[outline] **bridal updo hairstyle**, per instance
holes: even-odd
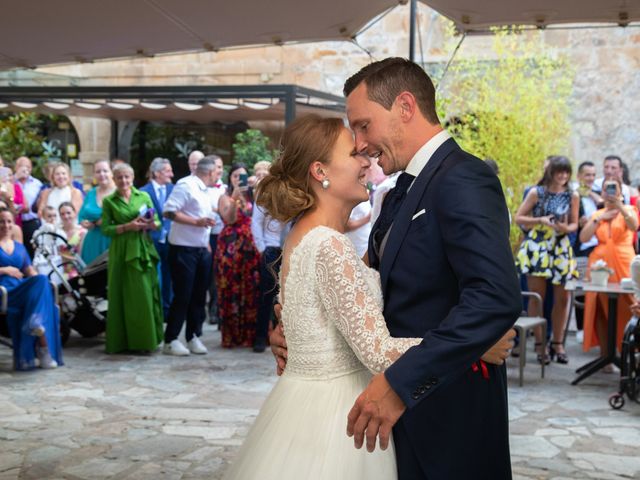
[[[329,164],[331,153],[344,127],[343,119],[337,118],[324,118],[317,115],[309,115],[300,118],[291,123],[285,130],[281,140],[279,156],[272,165],[268,175],[259,182],[257,189],[257,203],[266,210],[271,217],[282,222],[288,222],[314,207],[316,202],[316,197],[311,187],[311,182],[316,181],[310,176],[309,168],[312,163],[318,161],[324,164]]]

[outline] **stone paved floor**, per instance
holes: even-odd
[[[151,356],[107,355],[103,353],[103,340],[72,337],[65,351],[66,366],[57,370],[13,374],[9,350],[0,345],[0,479],[220,479],[275,379],[271,354],[255,354],[247,350],[226,351],[219,348],[219,332],[207,325],[203,340],[212,349],[207,356],[178,358],[155,354]],[[569,384],[575,368],[596,354],[583,355],[572,337],[569,341],[570,366],[551,365],[544,380],[539,379],[539,368],[531,353],[525,373],[525,387],[518,387],[515,358],[509,363],[511,440],[515,479],[619,479],[640,478],[640,405],[628,402],[622,411],[613,411],[607,404],[608,396],[617,389],[617,376],[598,373],[575,388]]]

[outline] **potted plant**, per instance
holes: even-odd
[[[591,281],[592,284],[598,286],[606,286],[608,282],[609,276],[614,273],[612,269],[608,267],[607,263],[603,260],[598,260],[592,264],[590,269]]]

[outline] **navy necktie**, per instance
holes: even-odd
[[[385,237],[394,220],[410,186],[415,178],[413,175],[403,172],[398,178],[396,182],[396,186],[388,192],[384,199],[377,227],[373,234],[373,242],[376,255],[378,258],[380,254],[380,248]],[[376,264],[371,266],[377,267]]]

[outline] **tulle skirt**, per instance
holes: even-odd
[[[378,448],[372,453],[368,453],[365,447],[359,450],[355,449],[352,438],[346,436],[347,415],[357,397],[367,385],[371,377],[369,372],[362,370],[331,379],[311,379],[285,373],[279,380],[265,402],[238,455],[224,476],[225,480],[315,480],[361,480],[392,480],[397,478],[393,441],[385,452]]]

